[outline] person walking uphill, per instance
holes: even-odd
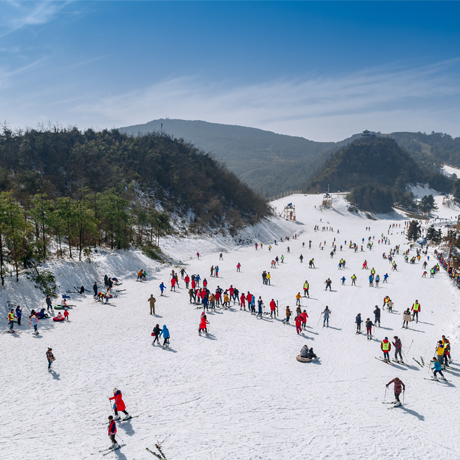
[[[405,391],[405,385],[400,379],[396,377],[396,378],[390,381],[386,386],[388,388],[390,384],[394,384],[395,407],[398,407],[402,405],[399,398],[402,391]]]
[[[52,352],[52,348],[48,348],[47,352],[46,353],[46,357],[48,361],[48,370],[51,371],[51,368],[52,364],[55,360],[55,358]]]
[[[416,319],[416,323],[418,323],[418,317],[420,310],[421,312],[421,307],[417,299],[412,306],[411,309],[413,312],[412,320]]]
[[[160,346],[160,344],[159,339],[161,331],[159,324],[156,324],[152,332],[152,337],[153,335],[154,339],[152,343],[154,346],[157,341]]]
[[[153,296],[153,294],[152,293],[149,299],[148,299],[150,306],[150,315],[155,315],[155,306],[156,300]]]
[[[114,396],[109,398],[109,400],[114,400],[113,408],[115,415],[115,420],[120,420],[120,416],[118,415],[118,411],[124,412],[125,416],[126,417],[122,420],[127,420],[131,418],[127,411],[126,412],[126,407],[124,402],[122,398],[122,394],[121,391],[116,388],[114,388],[113,392]]]
[[[392,342],[394,347],[395,347],[395,362],[403,364],[402,351],[402,344],[400,339],[396,336],[394,336],[394,342]],[[398,361],[398,357],[399,355],[399,359]]]

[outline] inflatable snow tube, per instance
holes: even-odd
[[[60,322],[64,321],[65,319],[65,317],[60,318],[56,317],[55,318],[54,316],[53,321]]]
[[[53,309],[58,310],[64,310],[69,307],[61,305],[57,305],[53,307],[55,308]]]
[[[297,361],[305,363],[310,362],[311,362],[312,359],[310,358],[304,358],[299,355],[296,356]]]

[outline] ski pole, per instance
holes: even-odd
[[[119,437],[118,431],[116,435],[116,436],[120,438],[122,442],[123,444],[124,442],[124,441],[121,437],[120,435]]]

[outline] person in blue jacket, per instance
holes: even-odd
[[[346,279],[344,276],[341,278],[342,284],[343,285],[345,283]]]
[[[16,314],[18,326],[20,326],[21,325],[22,311],[20,307],[21,306],[17,306],[16,310]]]
[[[160,287],[161,293],[162,296],[165,289],[165,286],[163,282],[162,282],[159,287]]]
[[[163,347],[164,348],[168,345],[169,347],[169,343],[170,335],[169,331],[166,326],[165,324],[163,327],[163,328],[160,333],[160,336],[163,336],[164,340]]]
[[[387,283],[388,278],[389,276],[387,272],[384,276],[384,278],[383,283]]]
[[[434,357],[431,361],[431,362],[433,365],[432,369],[433,371],[433,378],[437,380],[437,374],[439,373],[441,377],[445,380],[445,378],[442,372],[442,366],[440,362],[438,361],[436,357]]]
[[[199,287],[199,283],[201,279],[198,273],[195,277],[195,282],[197,284],[195,285]]]

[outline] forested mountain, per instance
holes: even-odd
[[[56,241],[62,255],[62,243],[66,243],[70,256],[76,249],[81,259],[82,253],[91,245],[106,244],[113,248],[126,248],[134,244],[152,252],[158,246],[158,236],[171,231],[170,215],[178,217],[184,230],[200,231],[205,228],[226,228],[233,232],[245,225],[254,223],[271,213],[266,201],[215,160],[192,145],[161,134],[151,134],[140,137],[132,137],[115,130],[102,132],[59,129],[40,131],[13,132],[5,127],[0,137],[0,268],[2,272],[5,261],[13,263],[17,267],[33,259],[42,261],[48,257],[51,238]]]
[[[158,119],[145,124],[120,128],[121,131],[134,135],[163,131],[175,137],[190,142],[224,162],[238,177],[252,188],[267,197],[272,197],[287,191],[301,189],[332,154],[362,135],[358,134],[339,142],[316,142],[300,137],[282,135],[259,129],[198,121],[192,121],[169,119]],[[421,133],[396,132],[388,134],[376,133],[377,136],[393,138],[402,147],[409,152],[419,166],[433,172],[438,171],[443,162],[460,168],[460,138],[453,138],[447,134],[437,133],[426,134]]]
[[[152,132],[165,132],[175,137],[190,142],[224,162],[239,178],[253,189],[267,197],[271,197],[282,192],[301,189],[306,182],[323,163],[332,150],[347,144],[350,139],[339,142],[319,142],[311,141],[301,137],[282,135],[267,131],[247,127],[195,121],[160,119],[144,124],[120,128],[120,131],[137,136]]]
[[[358,139],[345,147],[328,159],[306,186],[306,192],[321,192],[330,188],[330,191],[351,191],[349,198],[359,209],[378,212],[388,212],[394,204],[398,204],[409,207],[416,207],[411,194],[406,192],[407,185],[420,183],[424,184],[428,183],[432,188],[442,192],[455,192],[458,196],[460,181],[453,181],[444,175],[421,168],[410,154],[400,147],[396,141],[387,137],[372,136]]]

